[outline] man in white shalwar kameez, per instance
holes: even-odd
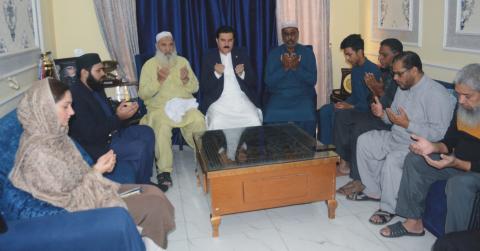
[[[243,127],[254,126],[262,125],[262,114],[260,109],[256,105],[256,75],[252,67],[248,56],[246,52],[238,48],[233,47],[235,33],[232,27],[226,26],[222,26],[217,31],[217,43],[218,49],[211,50],[203,56],[200,86],[201,102],[200,109],[206,116],[206,124],[208,130],[212,130]]]

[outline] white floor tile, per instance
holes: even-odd
[[[253,251],[251,250],[259,251],[286,251],[288,250],[278,232],[274,229],[262,229],[258,230],[253,230],[247,233],[241,233],[229,235],[221,235],[217,238],[202,238],[190,239],[189,246],[191,251]]]
[[[197,184],[195,173],[196,164],[194,154],[191,148],[185,146],[183,151],[174,150],[174,171],[172,175],[174,185],[166,194],[176,209],[176,230],[168,235],[169,243],[168,250],[188,251],[243,250],[305,251],[312,250],[430,250],[436,238],[431,234],[427,232],[424,237],[407,237],[392,239],[381,237],[379,231],[382,226],[377,226],[368,222],[369,217],[378,209],[378,202],[358,202],[346,200],[345,196],[336,194],[338,205],[336,212],[336,219],[329,220],[326,202],[319,202],[223,216],[219,229],[220,237],[213,239],[210,218],[210,203],[209,197]],[[337,177],[336,183],[337,189],[351,180],[346,176]],[[391,223],[404,219],[395,216]]]
[[[180,241],[169,241],[168,244],[167,251],[190,251],[188,244],[188,240],[182,240]]]
[[[318,219],[307,222],[296,224],[285,225],[279,228],[279,232],[290,250],[365,250],[385,250],[386,246],[369,231],[365,231],[364,227],[355,216],[345,216],[340,218],[332,220],[324,220]]]
[[[261,210],[261,211],[248,212],[222,216],[221,223],[219,227],[219,232],[221,236],[230,234],[245,233],[250,233],[251,231],[263,229],[274,229],[275,227],[270,219],[265,212],[266,211]]]
[[[185,241],[188,239],[187,234],[186,228],[186,224],[184,221],[178,222],[180,221],[176,221],[176,226],[175,230],[169,233],[168,237],[168,241]]]

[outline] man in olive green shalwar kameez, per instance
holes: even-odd
[[[161,32],[156,36],[157,44],[156,43],[157,51],[156,55],[147,61],[142,68],[140,80],[139,97],[143,99],[148,111],[139,123],[153,127],[156,141],[155,152],[159,183],[170,186],[172,183],[170,175],[173,169],[173,158],[171,138],[172,134],[172,128],[180,128],[182,134],[189,146],[194,148],[193,135],[194,132],[205,130],[204,115],[195,108],[198,106],[192,94],[198,91],[199,86],[198,81],[193,72],[187,60],[183,57],[177,56],[173,38],[170,32]],[[167,115],[165,106],[174,108],[173,113],[177,112],[177,116]],[[178,111],[184,111],[184,116],[178,116]]]

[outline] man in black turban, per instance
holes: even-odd
[[[116,154],[117,162],[115,169],[106,176],[120,183],[149,183],[153,168],[155,139],[153,131],[149,126],[137,125],[130,126],[125,122],[137,112],[139,105],[135,102],[122,102],[114,111],[107,99],[102,83],[105,78],[104,67],[98,53],[89,53],[77,58],[76,62],[78,81],[71,86],[75,115],[70,121],[70,129],[69,134],[84,148],[95,161],[101,156],[111,150]]]

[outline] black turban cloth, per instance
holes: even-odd
[[[92,66],[101,62],[100,56],[96,53],[87,53],[77,58],[76,60],[77,76],[80,76],[80,73],[82,69],[90,70],[88,69],[92,67]]]

